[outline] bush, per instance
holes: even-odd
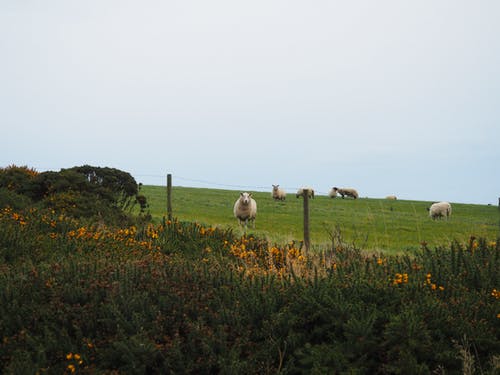
[[[30,206],[32,202],[29,198],[24,195],[16,193],[16,192],[0,186],[0,207],[10,207],[18,211],[26,208]]]
[[[494,361],[500,352],[500,307],[499,250],[496,242],[472,239],[467,243],[433,250],[424,248],[414,254],[396,257],[365,253],[355,248],[340,246],[306,257],[296,242],[280,246],[252,236],[237,237],[231,232],[197,224],[174,221],[140,227],[89,226],[79,220],[47,211],[33,210],[21,215],[10,208],[0,211],[0,333],[0,373],[32,372],[133,373],[403,373],[461,373],[467,361],[467,368],[492,374],[499,370]]]
[[[0,187],[5,188],[18,194],[27,196],[31,198],[32,192],[35,188],[36,184],[35,180],[38,175],[38,172],[25,166],[18,167],[18,166],[13,165],[5,168],[0,168]]]
[[[134,204],[139,203],[143,216],[148,205],[145,197],[137,194],[139,187],[133,177],[128,173],[116,169],[95,167],[85,165],[55,172],[51,171],[40,173],[26,167],[11,166],[0,170],[0,207],[11,207],[17,210],[30,207],[47,208],[63,214],[72,216],[76,218],[85,218],[104,222],[125,225],[131,224],[128,215]]]

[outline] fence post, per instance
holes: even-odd
[[[307,256],[309,251],[310,246],[310,242],[309,221],[309,191],[305,189],[304,188],[303,195],[303,201],[304,219],[303,223],[304,229],[304,242],[306,254]]]
[[[171,174],[167,174],[167,216],[168,220],[172,221],[172,203],[171,199],[172,193],[172,176]]]

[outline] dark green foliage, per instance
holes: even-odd
[[[20,195],[25,196],[29,198],[33,198],[33,193],[37,188],[35,180],[37,173],[33,170],[25,166],[21,167],[14,166],[10,166],[6,168],[0,168],[0,188],[4,188],[10,191]]]
[[[139,203],[141,214],[145,214],[148,205],[147,200],[143,195],[138,195],[138,186],[134,178],[128,173],[112,168],[104,168],[85,165],[55,172],[50,171],[39,173],[25,167],[12,166],[0,170],[0,207],[9,207],[17,209],[27,208],[33,206],[46,208],[78,218],[90,218],[113,223],[127,223],[126,212],[132,209],[134,203]]]
[[[0,187],[0,207],[11,207],[16,210],[20,210],[24,209],[28,207],[32,204],[32,200],[28,197],[8,189],[4,187]]]
[[[70,169],[62,169],[61,174],[65,175],[74,172],[84,177],[85,181],[92,187],[94,192],[100,197],[113,203],[122,209],[129,208],[134,201],[138,193],[138,186],[135,180],[129,173],[112,168],[105,167],[103,168],[86,165],[79,167],[74,167]]]
[[[500,369],[492,361],[500,355],[500,250],[497,242],[473,238],[466,242],[434,249],[424,247],[410,255],[396,256],[365,252],[340,242],[300,261],[294,244],[271,246],[267,240],[250,236],[238,237],[231,231],[176,220],[158,225],[111,227],[98,223],[94,225],[62,214],[71,201],[64,201],[63,195],[79,197],[85,196],[78,187],[82,179],[72,171],[62,177],[50,174],[44,177],[56,202],[50,209],[16,211],[11,208],[0,209],[0,373],[69,373],[73,368],[80,373],[166,374],[171,373],[203,374],[222,373],[253,374],[257,373],[310,374],[461,374],[465,365],[481,374],[493,374]]]

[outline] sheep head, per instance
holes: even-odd
[[[242,192],[244,193],[240,193],[240,202],[245,205],[247,205],[251,202],[251,198],[252,194],[250,193]]]

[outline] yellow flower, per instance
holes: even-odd
[[[271,254],[274,255],[279,255],[280,251],[278,248],[274,247],[273,246],[270,250]]]
[[[80,227],[77,231],[77,238],[79,238],[83,237],[86,233],[86,228],[84,227]]]
[[[397,272],[393,281],[393,285],[396,285],[404,283],[408,283],[408,274],[406,273],[402,274],[398,273]]]
[[[66,356],[67,361],[68,360],[71,360],[73,358],[73,354],[72,353],[68,353]]]
[[[77,361],[81,359],[81,356],[78,354],[74,354],[74,359]]]
[[[383,259],[381,258],[377,258],[377,263],[378,265],[382,265],[383,263]]]
[[[71,364],[67,366],[67,369],[72,373],[74,373],[76,370],[75,366],[72,364]]]
[[[426,284],[431,284],[431,275],[429,272],[426,276]]]
[[[497,318],[500,319],[500,312],[498,315],[497,313]]]

